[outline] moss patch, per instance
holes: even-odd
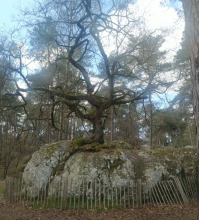
[[[84,138],[80,138],[76,140],[75,140],[71,143],[72,147],[79,147],[85,144],[85,139]]]
[[[62,174],[64,170],[64,166],[60,166],[59,162],[58,164],[53,170],[51,175],[53,176],[56,175],[61,175]]]
[[[114,170],[117,169],[117,168],[125,163],[125,161],[124,161],[119,157],[116,159],[115,159],[112,163],[110,159],[103,159],[105,160],[105,164],[106,164],[104,168],[102,169],[108,169],[109,173],[110,176],[111,172],[112,174]]]
[[[94,142],[95,143],[85,145],[79,148],[79,151],[83,151],[81,152],[88,151],[97,152],[101,151],[102,148],[106,148],[107,147],[103,144],[101,144]]]
[[[105,148],[110,149],[124,149],[133,150],[134,148],[135,147],[131,146],[127,143],[123,141],[116,142],[108,142],[101,144],[96,142],[89,144],[84,144],[86,143],[86,139],[84,138],[79,138],[71,143],[71,145],[70,149],[68,149],[69,152],[73,151],[74,148],[77,149],[75,150],[80,152],[85,151],[89,151],[98,152]]]
[[[90,117],[92,118],[96,118],[95,117],[97,113],[97,111],[95,107],[90,113]]]
[[[93,95],[91,95],[95,97],[95,101],[99,104],[101,105],[105,105],[107,102],[107,100],[105,100],[99,95],[95,95],[97,94]]]
[[[157,157],[161,157],[168,154],[166,151],[163,151],[157,150],[151,154],[153,154],[153,156]]]
[[[46,155],[45,153],[45,158],[48,159],[53,155],[51,154],[54,154],[57,148],[59,148],[61,144],[65,142],[66,141],[61,141],[48,145],[45,151]]]

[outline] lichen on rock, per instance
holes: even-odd
[[[30,195],[37,196],[38,192],[48,184],[50,178],[51,185],[57,190],[54,183],[61,181],[62,183],[64,179],[73,180],[73,187],[77,187],[78,183],[84,180],[93,181],[95,178],[98,182],[102,180],[106,186],[126,185],[128,181],[135,181],[140,178],[144,182],[151,182],[155,183],[163,178],[171,178],[181,173],[182,166],[187,176],[194,171],[196,158],[196,148],[147,148],[140,150],[134,150],[131,146],[124,142],[118,142],[100,144],[96,143],[89,144],[79,147],[78,146],[80,140],[78,140],[75,146],[71,146],[71,141],[64,141],[52,144],[42,146],[38,151],[33,154],[31,159],[24,170],[23,179],[25,186],[24,190],[28,191]]]
[[[51,174],[53,170],[59,163],[59,162],[62,158],[66,149],[70,147],[70,142],[65,141],[61,141],[54,144],[45,145],[43,146],[37,151],[33,154],[31,159],[26,166],[24,170],[22,178],[25,185],[25,188],[22,190],[28,191],[30,195],[36,194],[35,195],[36,197],[38,193],[43,188],[41,187],[45,187],[49,181]]]

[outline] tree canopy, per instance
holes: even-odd
[[[60,139],[67,137],[69,119],[74,128],[79,118],[92,126],[92,134],[81,139],[81,144],[104,143],[104,130],[106,133],[106,119],[110,118],[121,107],[125,109],[148,98],[148,94],[163,93],[174,81],[167,77],[165,73],[171,73],[173,69],[172,64],[166,61],[167,52],[161,49],[164,42],[164,30],[148,30],[141,17],[136,17],[128,6],[134,2],[123,1],[119,3],[112,0],[108,1],[89,0],[65,1],[37,1],[33,8],[22,11],[19,19],[20,29],[25,29],[27,34],[20,44],[14,41],[2,39],[1,52],[1,60],[5,59],[7,64],[3,66],[3,72],[9,82],[14,83],[13,90],[5,93],[6,97],[10,97],[12,104],[23,109],[30,127],[34,130],[38,122],[47,120],[47,133],[51,136],[52,132],[59,132]],[[27,58],[33,62],[38,62],[42,65],[33,74],[28,73],[26,60]],[[44,128],[37,131],[38,136],[44,132]],[[30,45],[29,50],[24,49],[26,44]],[[43,122],[38,125],[41,128]]]

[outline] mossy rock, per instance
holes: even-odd
[[[135,149],[135,148],[127,143],[128,142],[122,141],[113,141],[111,142],[105,142],[104,144],[104,148],[108,148],[119,149],[126,149],[131,150]]]
[[[81,138],[74,140],[72,143],[72,147],[79,147],[85,144],[85,138]]]
[[[56,152],[57,149],[61,147],[61,144],[65,143],[65,141],[59,141],[55,143],[53,143],[48,145],[42,153],[41,151],[41,156],[44,156],[46,160],[47,159],[50,159],[52,155]]]
[[[106,148],[107,147],[103,144],[100,144],[95,142],[91,144],[88,144],[84,145],[78,149],[80,150],[78,151],[88,151],[97,152],[101,151],[102,148]]]
[[[91,151],[97,152],[102,151],[100,150],[104,148],[113,149],[126,149],[131,150],[135,149],[135,148],[127,143],[128,142],[123,141],[119,141],[105,142],[104,144],[100,144],[95,142],[91,144],[84,144],[86,143],[86,139],[84,138],[80,138],[76,140],[74,140],[71,144],[71,146],[69,150],[68,148],[68,152],[72,152]]]
[[[73,179],[74,183],[74,187],[77,182],[83,179],[88,180],[96,178],[97,180],[102,178],[105,182],[105,184],[109,184],[109,182],[113,186],[124,183],[128,179],[134,179],[134,167],[130,160],[127,157],[128,152],[122,150],[116,149],[109,151],[109,150],[101,152],[89,152],[91,153],[83,152],[77,152],[70,157],[66,162],[63,170],[57,170],[56,174],[54,177],[55,183],[57,178],[64,178]]]

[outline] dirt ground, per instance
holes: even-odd
[[[59,209],[47,209],[41,208],[37,210],[32,210],[32,208],[28,207],[13,205],[6,204],[1,195],[0,196],[0,220],[109,220],[113,219],[134,220],[196,220],[197,210],[197,206],[192,204],[181,206],[180,205],[176,206],[169,206],[156,208],[152,207],[151,208],[147,207],[140,209],[129,209],[113,211],[107,211],[97,212],[92,210],[84,211],[79,212],[75,210],[71,210],[63,211]],[[5,183],[0,181],[0,189],[4,188]]]
[[[185,206],[179,206],[156,208],[132,209],[128,209],[120,211],[111,211],[107,212],[105,211],[101,212],[87,211],[78,212],[74,210],[62,211],[58,209],[46,209],[34,211],[29,208],[21,207],[14,205],[7,205],[3,202],[0,202],[0,220],[67,220],[109,220],[113,219],[134,220],[196,220],[196,216],[197,210],[196,206],[189,205]]]

